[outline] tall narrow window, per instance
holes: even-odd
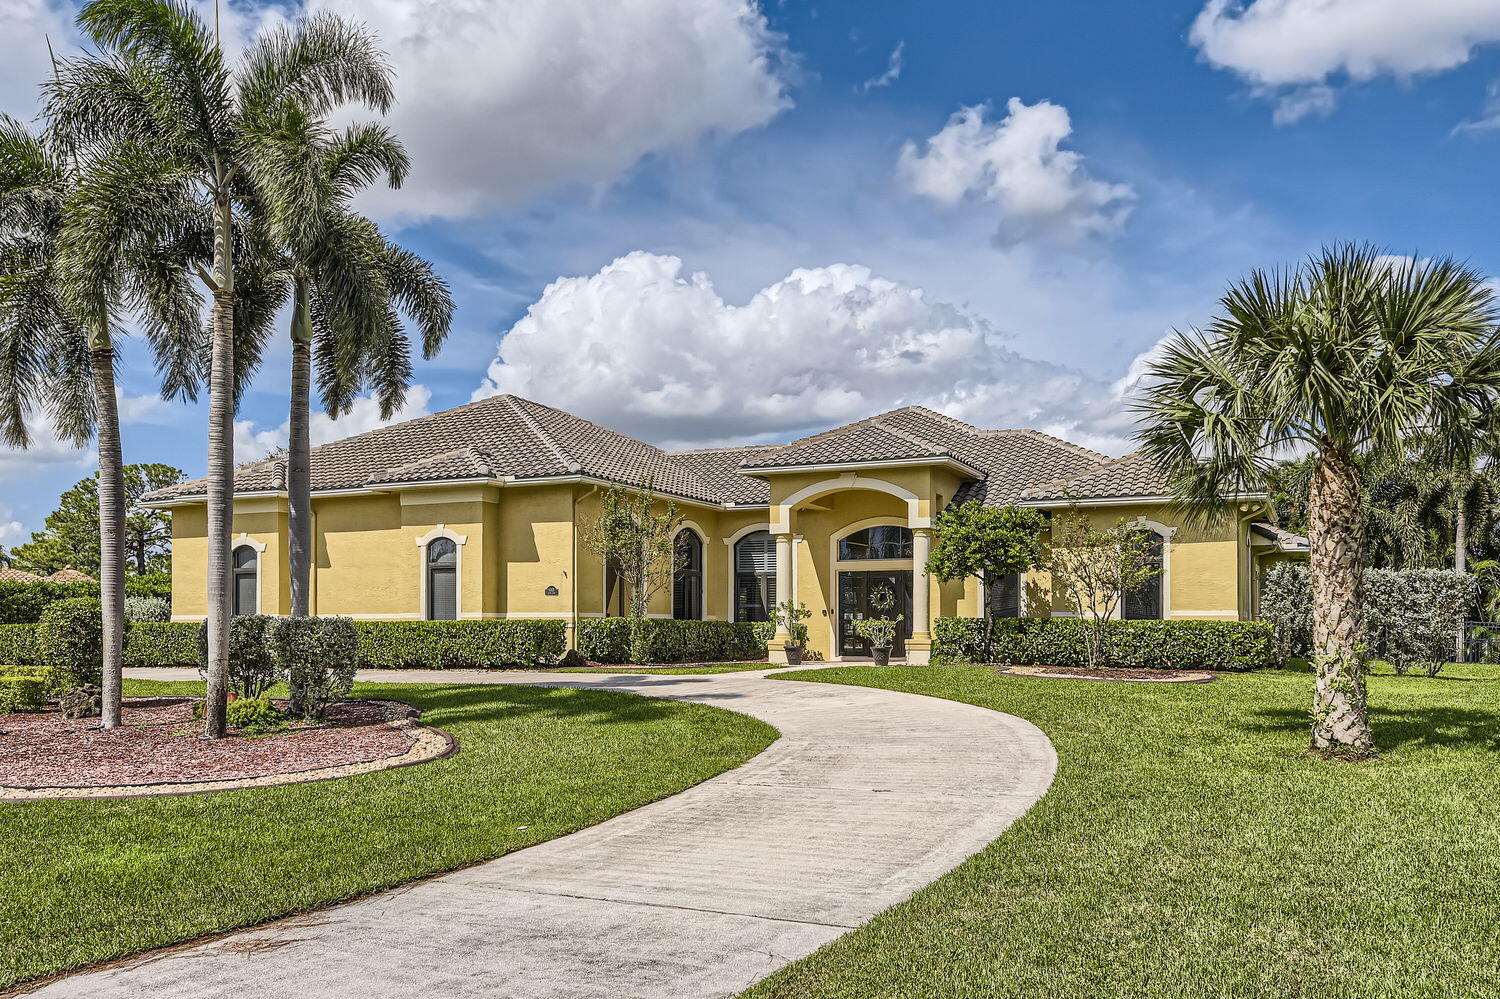
[[[1147,550],[1154,566],[1158,571],[1144,586],[1132,593],[1126,594],[1122,602],[1121,617],[1125,619],[1160,619],[1164,618],[1163,597],[1163,572],[1164,538],[1154,531],[1145,531]]]
[[[436,538],[427,545],[427,617],[431,620],[455,620],[457,616],[457,568],[458,562],[457,545],[449,538]]]
[[[736,543],[734,553],[735,575],[735,620],[740,621],[768,621],[776,602],[776,555],[774,539],[768,531],[759,531],[745,536]]]
[[[605,616],[622,617],[626,616],[626,588],[617,560],[610,558],[605,565]]]
[[[673,617],[679,620],[701,620],[703,616],[703,547],[701,539],[693,531],[684,529],[678,533],[674,541],[676,567],[673,582]]]
[[[232,574],[233,614],[237,616],[259,614],[258,599],[258,561],[259,555],[255,548],[243,544],[234,549],[232,562],[233,566]]]
[[[1021,575],[1017,573],[1003,575],[988,591],[988,615],[992,618],[1016,618],[1020,616]]]

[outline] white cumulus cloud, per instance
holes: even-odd
[[[389,420],[381,419],[378,402],[368,395],[356,398],[350,411],[337,419],[331,419],[324,413],[315,411],[311,416],[310,435],[313,446],[378,429],[384,426],[428,415],[432,391],[420,383],[409,388],[404,405]],[[259,460],[274,451],[287,445],[289,434],[289,420],[274,428],[257,429],[253,421],[235,421],[234,428],[235,463],[239,464]]]
[[[1129,214],[1135,197],[1130,186],[1099,181],[1090,175],[1079,152],[1060,148],[1073,130],[1067,108],[1044,100],[1028,106],[1018,98],[1010,98],[1004,119],[989,122],[987,105],[964,107],[950,117],[944,128],[920,145],[909,141],[901,151],[897,174],[910,190],[949,208],[974,202],[992,205],[999,215],[998,241],[1013,244],[1035,238],[1060,243],[1073,243],[1119,230]]]
[[[1277,121],[1285,122],[1331,110],[1336,98],[1329,81],[1364,82],[1385,74],[1400,78],[1448,70],[1468,62],[1479,46],[1500,41],[1500,3],[1490,0],[1314,0],[1209,0],[1194,22],[1188,38],[1209,64],[1237,73],[1262,94],[1278,99]]]
[[[732,134],[763,125],[789,105],[782,69],[785,51],[754,0],[633,0],[614,4],[589,0],[309,0],[308,9],[332,10],[369,25],[377,34],[397,70],[399,103],[388,120],[413,155],[413,170],[403,192],[375,196],[377,205],[411,215],[462,216],[478,210],[509,207],[547,188],[574,183],[608,183],[648,154],[690,146],[706,136]]]
[[[905,404],[923,404],[988,428],[1031,427],[1121,446],[1122,437],[1096,435],[1100,404],[1110,401],[1109,387],[1070,369],[1024,357],[1008,347],[988,322],[960,307],[932,299],[920,289],[877,277],[863,266],[844,264],[795,271],[738,305],[726,302],[705,273],[685,273],[681,259],[638,251],[616,260],[592,276],[557,279],[504,337],[476,398],[509,392],[557,406],[633,435],[674,446],[784,439],[810,429],[833,426]]]

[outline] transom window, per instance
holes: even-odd
[[[673,617],[679,620],[701,620],[703,616],[703,544],[697,534],[691,530],[684,529],[677,534],[674,543],[676,565],[673,582]]]
[[[776,556],[774,539],[768,531],[758,531],[745,536],[736,543],[734,553],[735,577],[735,620],[740,621],[769,621],[771,610],[776,606]]]
[[[912,559],[913,555],[912,532],[906,527],[891,525],[872,527],[857,531],[840,540],[838,544],[839,561]]]
[[[258,603],[258,562],[259,554],[253,546],[243,544],[234,549],[232,560],[232,592],[233,614],[237,616],[257,614],[259,610]]]
[[[427,589],[427,617],[431,620],[455,620],[457,616],[457,545],[450,538],[436,538],[427,545],[426,555]]]

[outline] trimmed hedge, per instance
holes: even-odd
[[[1104,665],[1133,668],[1243,670],[1274,666],[1273,629],[1268,623],[1256,621],[1132,620],[1106,622]],[[1013,665],[1087,666],[1085,622],[1075,618],[1019,618],[994,621],[992,661]],[[946,617],[935,620],[933,663],[952,665],[983,661],[983,619]]]
[[[292,617],[271,619],[264,633],[265,648],[278,673],[289,684],[289,713],[302,718],[321,718],[328,704],[347,696],[352,686],[359,659],[360,638],[354,622],[346,617]]]
[[[78,687],[101,685],[104,638],[100,603],[96,598],[81,597],[58,601],[46,607],[36,628],[37,653],[41,664],[39,668],[50,675],[54,693],[63,694]]]
[[[0,664],[32,665],[40,662],[37,644],[35,624],[0,624]]]
[[[34,582],[12,581],[0,581],[0,624],[33,624],[39,621],[42,613],[47,606],[64,599],[87,598],[99,599],[99,588],[97,582],[60,583],[43,580]]]
[[[132,624],[127,634],[123,650],[122,660],[125,667],[152,667],[195,666],[199,665],[198,636],[200,625],[196,622],[144,622]]]
[[[52,677],[37,671],[30,671],[27,667],[0,665],[0,714],[38,711],[44,706],[51,687]]]
[[[578,638],[578,649],[587,659],[604,664],[632,663],[631,646],[632,624],[640,626],[640,662],[647,663],[711,662],[754,661],[765,658],[772,626],[768,623],[672,620],[668,619],[588,618],[581,621]]]
[[[566,622],[561,619],[515,619],[507,620],[417,621],[354,621],[359,637],[359,666],[363,668],[436,668],[534,668],[554,665],[566,649]]]

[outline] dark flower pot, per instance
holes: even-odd
[[[873,666],[889,666],[890,648],[872,648]]]
[[[786,646],[784,649],[787,665],[799,665],[803,664],[804,646]]]

